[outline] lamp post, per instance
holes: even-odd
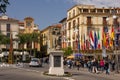
[[[119,73],[119,68],[118,55],[116,47],[117,47],[116,43],[117,39],[116,35],[118,32],[117,28],[118,30],[117,26],[118,27],[115,21],[115,19],[119,18],[117,17],[114,13],[112,17],[113,21],[114,33],[114,47],[113,51],[114,49],[115,61],[115,72],[118,73]],[[105,19],[108,21],[109,19],[110,18]],[[115,14],[115,11],[114,12]],[[120,24],[119,25],[120,27]]]
[[[115,36],[114,43],[114,47],[115,59],[115,72],[118,73],[119,73],[119,67],[118,56],[116,48],[117,44],[116,46],[117,36],[116,38],[117,31],[116,27],[117,27],[115,23],[114,22],[117,17],[116,15],[113,15],[113,20],[114,32],[114,38]]]

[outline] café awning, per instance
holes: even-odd
[[[67,57],[69,59],[73,59],[74,57],[75,56],[71,55]]]

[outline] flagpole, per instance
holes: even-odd
[[[78,38],[77,36],[78,42],[78,46],[77,44],[78,48],[78,53],[80,53],[80,41],[79,37],[80,39],[79,30],[79,25],[77,25],[76,28],[75,32],[78,32]]]

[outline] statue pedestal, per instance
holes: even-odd
[[[50,54],[49,58],[50,64],[49,73],[47,74],[58,75],[64,75],[63,62],[63,51],[51,51]]]

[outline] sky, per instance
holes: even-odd
[[[55,24],[60,23],[58,22],[67,16],[67,10],[71,8],[73,6],[77,4],[87,4],[91,5],[90,4],[94,5],[98,7],[120,7],[120,0],[9,0],[10,4],[7,8],[7,12],[6,13],[9,17],[17,19],[21,21],[23,21],[25,17],[30,17],[34,18],[35,22],[35,24],[39,25],[39,29],[41,30],[44,29],[49,26]]]

